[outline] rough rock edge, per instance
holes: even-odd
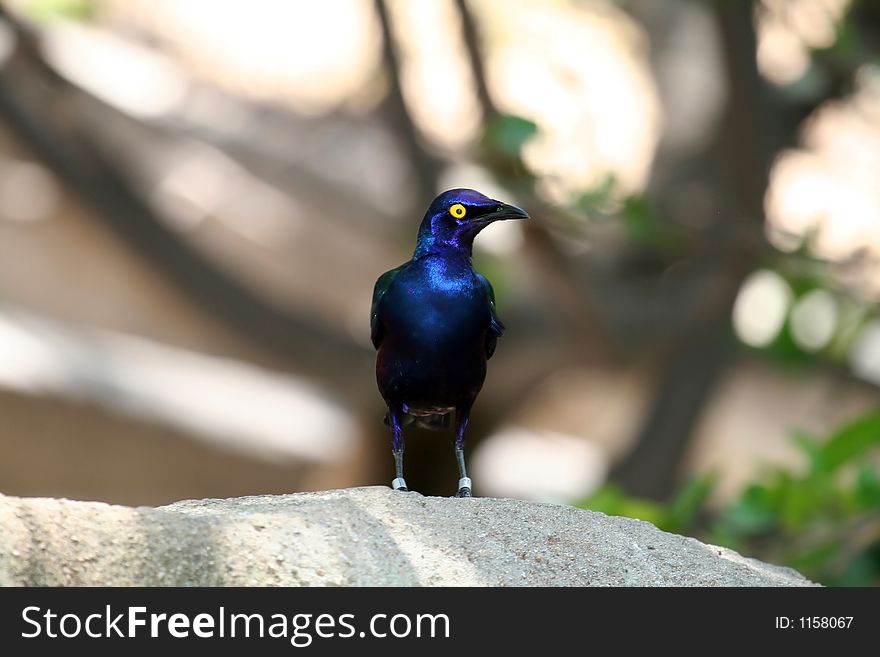
[[[382,486],[290,495],[180,501],[164,507],[127,507],[59,499],[0,497],[0,585],[306,585],[673,586],[814,586],[793,569],[770,565],[697,540],[660,531],[650,523],[557,505],[496,498],[453,499],[394,492]]]

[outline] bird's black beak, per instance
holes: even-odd
[[[516,206],[509,204],[498,202],[496,208],[480,218],[488,222],[492,222],[500,220],[519,219],[525,219],[529,218],[528,213]]]

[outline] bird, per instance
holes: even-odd
[[[488,279],[474,269],[472,262],[472,245],[478,233],[495,221],[526,219],[530,216],[519,207],[493,199],[473,189],[455,188],[442,192],[429,205],[420,224],[412,259],[382,274],[375,283],[370,316],[371,340],[376,350],[376,377],[379,390],[387,406],[385,421],[391,428],[395,473],[391,488],[408,492],[403,469],[404,437],[403,428],[410,425],[433,429],[449,428],[454,414],[454,450],[459,472],[457,497],[472,497],[472,480],[468,477],[464,456],[464,446],[472,406],[485,380],[487,365],[505,328],[497,313],[494,291]]]

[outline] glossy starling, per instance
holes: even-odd
[[[383,274],[375,284],[371,312],[371,341],[378,351],[376,367],[378,387],[387,405],[386,421],[392,431],[392,447],[397,470],[391,486],[397,490],[408,490],[403,476],[404,426],[410,424],[435,429],[449,427],[453,412],[455,416],[455,454],[459,468],[458,497],[471,497],[473,485],[467,475],[463,451],[470,410],[484,382],[487,362],[505,328],[497,316],[493,288],[486,278],[474,270],[471,260],[473,240],[480,231],[494,221],[527,218],[527,213],[517,207],[494,200],[470,189],[452,189],[441,194],[432,201],[421,223],[413,256],[409,261]]]

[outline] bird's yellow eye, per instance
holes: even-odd
[[[454,218],[458,219],[462,219],[466,214],[466,210],[465,206],[459,203],[456,203],[449,208],[449,212]]]

